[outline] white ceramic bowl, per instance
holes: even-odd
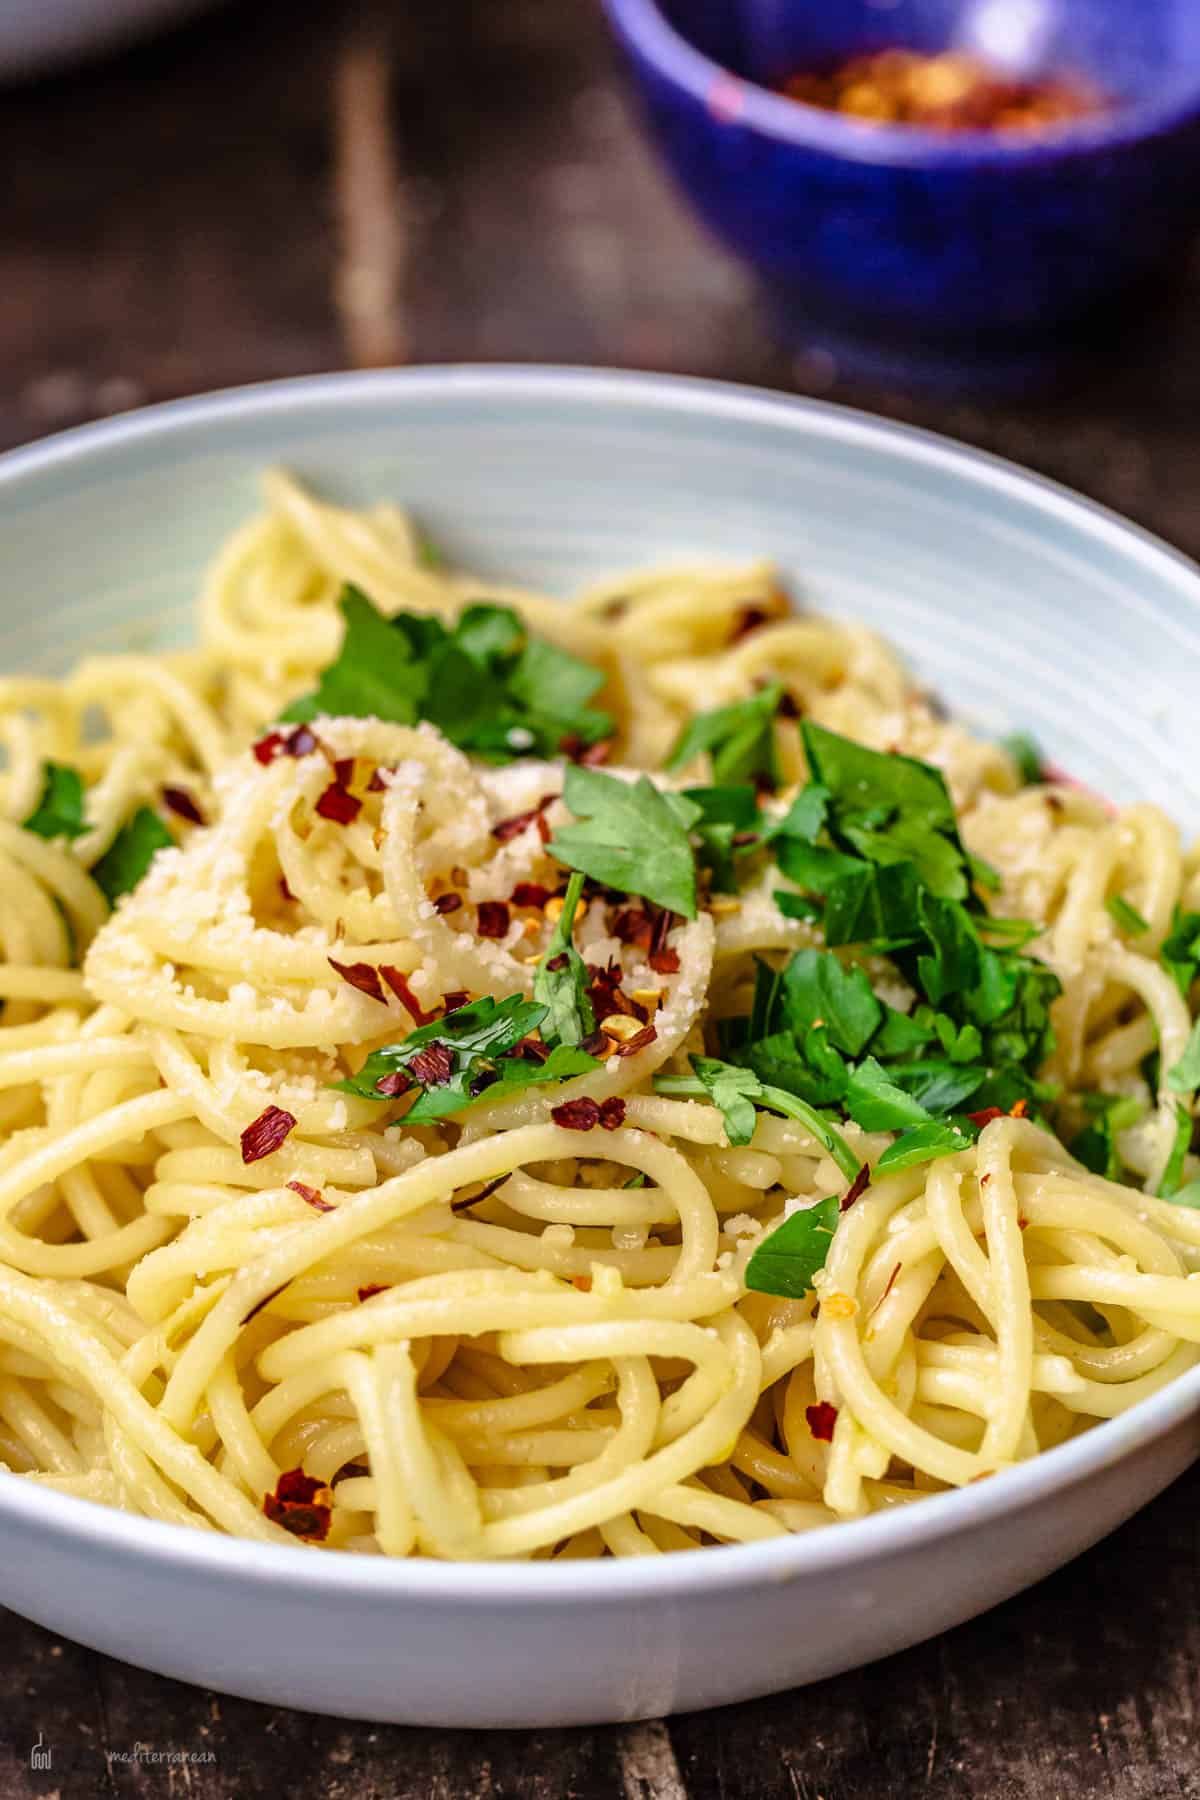
[[[998,461],[848,411],[699,382],[565,371],[448,369],[304,380],[180,403],[88,427],[0,459],[0,515],[7,581],[0,617],[0,669],[61,668],[85,646],[182,638],[203,562],[254,504],[254,472],[279,461],[336,498],[405,500],[458,558],[484,572],[559,588],[653,556],[772,554],[802,597],[881,627],[957,708],[986,729],[1029,727],[1064,766],[1116,799],[1152,798],[1194,830],[1200,822],[1200,572],[1119,519]],[[1048,1573],[1113,1529],[1200,1455],[1200,1368],[1117,1420],[1022,1466],[928,1503],[795,1539],[620,1563],[447,1565],[262,1546],[128,1517],[0,1475],[0,1602],[87,1645],[169,1675],[262,1700],[366,1719],[461,1726],[542,1726],[625,1720],[736,1701],[839,1672],[958,1624]]]

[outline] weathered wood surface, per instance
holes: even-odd
[[[117,62],[4,96],[0,128],[0,445],[151,400],[262,377],[397,360],[556,360],[684,370],[846,398],[1001,451],[1089,492],[1200,555],[1200,329],[1195,324],[1197,275],[1074,393],[988,404],[853,389],[824,355],[796,356],[771,344],[743,275],[693,228],[635,136],[592,0],[413,0],[401,5],[240,3]],[[933,1644],[809,1690],[719,1713],[618,1730],[476,1735],[345,1725],[215,1697],[113,1663],[1,1613],[0,1800],[184,1794],[202,1800],[252,1796],[549,1800],[887,1800],[911,1794],[935,1800],[1188,1800],[1199,1796],[1197,1540],[1200,1476],[1191,1476],[1100,1548],[1037,1589]],[[136,1747],[214,1757],[184,1765],[127,1760]],[[39,1733],[53,1753],[49,1770],[30,1768]]]

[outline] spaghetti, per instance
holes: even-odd
[[[1200,1211],[1193,1210],[1191,925],[1200,879],[1170,823],[1149,806],[1115,814],[1073,785],[1022,776],[1012,754],[945,720],[866,629],[791,613],[767,565],[627,574],[566,604],[490,588],[441,566],[402,513],[340,511],[272,474],[268,510],[225,546],[203,591],[198,649],[83,659],[63,681],[15,677],[0,684],[0,1466],[33,1481],[151,1517],[268,1541],[447,1559],[643,1555],[805,1531],[977,1480],[1136,1404],[1200,1357]],[[849,739],[926,796],[851,815],[834,766]],[[887,909],[901,867],[921,926],[838,938],[834,892]],[[835,775],[807,782],[819,743]],[[958,815],[939,816],[940,770]],[[369,650],[349,668],[352,631]]]

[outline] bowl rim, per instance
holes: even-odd
[[[656,0],[601,0],[615,32],[675,87],[683,90],[721,124],[749,129],[794,146],[839,156],[848,161],[894,167],[1029,165],[1086,156],[1129,146],[1179,127],[1200,109],[1200,74],[1164,98],[1117,106],[1111,114],[1092,115],[1028,137],[979,129],[944,134],[926,127],[868,122],[790,99],[740,75],[703,53],[670,22]]]
[[[160,1571],[231,1579],[263,1589],[285,1588],[388,1605],[407,1601],[464,1605],[524,1603],[541,1609],[604,1601],[614,1604],[784,1582],[876,1564],[940,1538],[951,1539],[1040,1502],[1151,1446],[1200,1410],[1199,1364],[1126,1412],[982,1482],[824,1530],[752,1544],[714,1547],[653,1559],[605,1559],[562,1566],[545,1562],[441,1562],[427,1558],[391,1559],[267,1543],[132,1515],[0,1471],[0,1517],[61,1544],[154,1566]],[[551,365],[459,365],[311,376],[263,382],[159,404],[74,428],[0,455],[0,500],[31,478],[105,460],[109,453],[156,439],[317,410],[469,395],[486,404],[555,398],[608,410],[634,407],[669,416],[704,415],[866,445],[909,463],[932,464],[1069,522],[1186,586],[1200,605],[1200,568],[1181,552],[1102,505],[996,455],[846,406],[700,378]]]

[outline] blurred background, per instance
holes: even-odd
[[[1095,495],[1200,555],[1195,418],[1200,395],[1199,274],[1184,233],[1169,254],[1171,281],[1130,298],[1081,365],[1074,360],[998,382],[908,372],[903,353],[872,367],[819,332],[778,323],[750,270],[700,224],[642,132],[635,86],[599,0],[410,0],[408,5],[234,0],[81,63],[31,76],[29,30],[65,2],[6,0],[9,68],[26,52],[26,74],[4,91],[0,118],[0,442],[5,446],[131,406],[245,381],[347,367],[456,360],[542,360],[682,371],[844,400],[996,450]],[[1190,204],[1198,186],[1181,153],[1154,176]],[[874,0],[886,38],[888,13],[906,0]],[[88,0],[70,0],[82,42]]]

